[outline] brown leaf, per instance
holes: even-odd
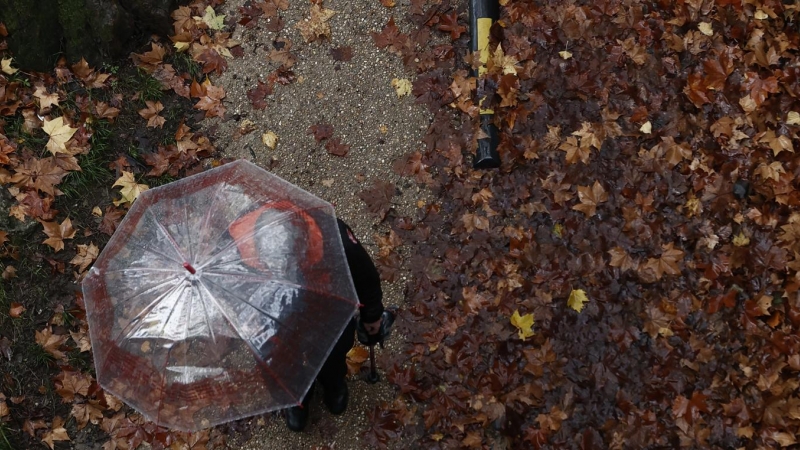
[[[91,242],[89,245],[77,245],[77,254],[71,259],[70,263],[78,266],[78,273],[84,272],[87,268],[97,257],[99,253],[99,248]]]
[[[52,332],[52,328],[48,327],[40,331],[36,331],[35,336],[35,341],[47,352],[59,360],[66,358],[66,355],[59,349],[67,341],[67,336],[55,335]]]
[[[17,302],[12,302],[9,309],[9,315],[13,318],[19,318],[26,309],[21,303]]]
[[[74,371],[61,371],[55,378],[56,392],[61,396],[64,403],[70,403],[74,401],[76,394],[86,397],[93,382],[93,378],[89,375]]]
[[[332,126],[328,124],[322,123],[317,124],[310,126],[307,134],[313,134],[314,138],[318,144],[322,141],[331,137],[332,137],[334,130]]]
[[[147,107],[138,111],[138,114],[142,117],[148,120],[147,127],[156,128],[154,127],[162,128],[164,124],[166,119],[158,114],[161,110],[165,109],[160,101],[153,102],[149,100],[145,102]]]
[[[353,54],[352,47],[348,46],[341,46],[343,47],[332,48],[330,51],[331,56],[335,61],[348,62],[352,60]]]
[[[64,420],[60,416],[56,416],[54,419],[50,430],[43,435],[42,440],[45,443],[53,450],[54,448],[54,441],[69,441],[70,439],[64,426]]]
[[[329,140],[325,145],[326,150],[333,155],[342,157],[346,156],[349,151],[350,147],[349,145],[343,143],[339,137],[336,137]]]
[[[359,198],[366,203],[367,210],[371,213],[376,215],[382,222],[385,219],[388,212],[392,207],[391,202],[392,198],[395,194],[395,185],[391,183],[379,180],[375,180],[370,188],[359,193]]]
[[[348,374],[351,376],[359,374],[361,369],[362,364],[369,358],[369,351],[365,347],[361,346],[354,346],[347,354],[347,359],[346,359],[348,370]]]
[[[323,8],[320,4],[312,4],[310,11],[310,17],[302,20],[294,26],[299,30],[305,41],[307,43],[322,39],[330,38],[331,30],[328,22],[335,13],[335,11]]]
[[[595,215],[597,206],[601,203],[608,201],[608,194],[603,187],[597,180],[592,186],[578,186],[577,189],[580,203],[576,204],[573,209],[584,213],[588,217]]]
[[[57,252],[64,249],[64,239],[72,239],[74,236],[76,231],[73,227],[70,219],[66,218],[61,224],[54,222],[46,222],[39,220],[39,222],[43,225],[45,234],[49,237],[42,242],[52,248]]]

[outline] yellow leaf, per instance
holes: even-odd
[[[173,44],[177,52],[183,52],[189,49],[190,48],[190,44],[191,43],[187,42],[178,41]]]
[[[224,28],[224,21],[225,15],[216,15],[215,11],[211,6],[207,6],[205,10],[205,15],[200,19],[211,29],[216,30],[220,30]]]
[[[646,121],[640,128],[640,131],[645,134],[651,134],[652,128],[651,122],[650,121]]]
[[[0,62],[0,69],[4,73],[9,74],[7,75],[12,75],[18,71],[18,69],[11,67],[12,58],[3,58]]]
[[[741,232],[733,238],[733,244],[738,247],[743,247],[749,245],[750,241],[749,237],[748,237],[742,232]]]
[[[769,18],[769,17],[763,10],[759,9],[755,12],[754,17],[758,20],[764,20]]]
[[[788,112],[787,117],[786,124],[789,125],[800,125],[800,113],[799,113],[795,111],[792,111]]]
[[[141,193],[149,188],[149,186],[142,184],[137,184],[132,172],[123,171],[123,175],[114,182],[113,186],[121,186],[122,199],[114,201],[114,205],[118,206],[123,203],[132,203]]]
[[[412,83],[406,79],[402,79],[394,78],[391,83],[392,87],[396,90],[397,96],[399,98],[407,95],[411,93],[412,87]]]
[[[564,50],[565,51],[561,51],[558,53],[561,58],[565,60],[569,59],[572,57],[572,53],[568,51]]]
[[[567,302],[568,306],[578,312],[581,312],[584,307],[584,304],[589,300],[587,296],[585,291],[581,289],[573,289],[569,297]]]
[[[534,325],[534,315],[530,313],[520,316],[518,310],[515,311],[510,319],[511,324],[518,329],[518,334],[521,340],[525,340],[529,337],[533,336],[532,326]]]
[[[60,152],[64,153],[68,153],[65,145],[77,130],[77,128],[72,128],[68,125],[64,123],[63,116],[49,121],[45,120],[42,130],[50,136],[50,138],[45,147],[54,155]]]
[[[268,131],[262,135],[262,142],[269,148],[273,150],[276,148],[278,138],[276,134],[272,131]]]
[[[707,36],[712,36],[713,34],[713,29],[711,23],[703,22],[702,22],[698,25],[698,30],[699,28],[700,32]]]

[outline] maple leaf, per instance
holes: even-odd
[[[458,23],[458,12],[454,9],[447,13],[439,15],[439,23],[437,27],[438,30],[449,33],[452,40],[456,40],[467,30],[466,26],[460,25]]]
[[[68,152],[65,145],[67,141],[69,141],[77,130],[77,128],[72,128],[67,124],[64,121],[63,116],[49,121],[45,120],[42,128],[44,132],[48,134],[50,138],[45,147],[54,155],[60,152]]]
[[[575,163],[579,160],[586,164],[588,164],[591,152],[590,146],[579,146],[577,138],[570,136],[558,148],[566,152],[566,163],[571,164]]]
[[[43,230],[48,237],[43,243],[53,248],[57,252],[64,249],[64,239],[72,239],[77,231],[73,227],[70,219],[66,218],[61,224],[54,222],[47,222],[40,220],[39,221],[45,229]]]
[[[526,314],[521,316],[516,309],[510,319],[510,322],[518,331],[519,338],[524,341],[529,337],[534,335],[532,328],[534,324],[535,319],[533,313]]]
[[[122,198],[119,200],[114,201],[114,205],[118,206],[123,203],[132,204],[135,199],[145,190],[149,189],[149,186],[142,184],[138,184],[135,179],[133,173],[125,171],[123,171],[123,175],[115,181],[115,183],[111,186],[120,186]]]
[[[577,189],[580,203],[576,204],[573,209],[584,213],[588,217],[595,215],[597,206],[601,203],[608,201],[608,194],[603,187],[597,180],[595,183],[591,186],[578,186]]]
[[[774,156],[776,156],[781,152],[785,150],[794,153],[794,150],[792,141],[787,135],[776,135],[773,130],[768,130],[756,136],[759,142],[768,144],[773,151]]]
[[[328,21],[335,13],[335,11],[323,8],[320,4],[314,3],[310,9],[310,17],[298,22],[295,26],[300,32],[307,44],[320,39],[330,38],[331,30]]]
[[[151,45],[151,51],[140,54],[132,53],[131,56],[136,65],[144,69],[148,72],[153,72],[157,66],[161,64],[166,53],[165,48],[159,44],[153,42]]]
[[[195,108],[206,111],[205,117],[223,117],[225,113],[226,109],[222,104],[222,99],[226,97],[223,87],[213,86],[207,79],[202,85],[198,85],[195,81],[192,86],[192,90],[194,91],[196,85],[201,87],[199,91],[200,95],[191,94],[194,96],[199,97],[199,101],[194,106]]]
[[[78,430],[82,429],[90,422],[98,425],[103,418],[103,409],[97,400],[91,400],[85,403],[74,404],[70,413],[76,420],[78,424]]]
[[[108,104],[104,102],[98,102],[95,106],[95,110],[98,118],[110,119],[108,121],[112,121],[120,114],[120,109],[113,107]]]
[[[75,371],[61,371],[55,378],[56,392],[61,396],[64,403],[72,403],[75,399],[75,395],[78,394],[84,397],[88,396],[89,389],[94,381],[90,375]]]
[[[349,375],[356,375],[360,373],[361,367],[364,362],[369,358],[369,351],[365,348],[361,346],[355,346],[347,353],[346,360]]]
[[[315,140],[317,144],[326,139],[332,137],[334,131],[333,127],[329,124],[319,123],[310,126],[307,134],[313,134]]]
[[[694,391],[690,400],[680,394],[673,402],[672,407],[672,414],[677,418],[683,418],[690,424],[698,417],[700,412],[708,412],[708,408],[705,402],[707,396],[698,391]]]
[[[391,183],[379,180],[374,180],[372,187],[359,193],[359,198],[366,203],[367,209],[370,213],[375,214],[382,221],[385,219],[388,212],[392,207],[391,202],[392,198],[395,194],[395,185]]]
[[[88,334],[88,326],[82,325],[80,330],[76,331],[70,331],[70,335],[73,340],[78,347],[80,352],[86,352],[91,350],[91,343],[90,338]]]
[[[382,49],[387,47],[394,52],[399,52],[403,47],[408,39],[408,36],[400,32],[394,21],[393,17],[391,17],[380,33],[370,32],[377,47]]]
[[[638,266],[638,262],[635,261],[623,248],[619,247],[615,247],[607,252],[611,255],[611,260],[608,264],[613,267],[617,267],[624,271],[631,269],[635,270]]]
[[[657,281],[662,278],[663,274],[674,275],[679,275],[681,271],[679,264],[685,253],[681,250],[673,248],[674,244],[671,242],[662,246],[662,255],[658,258],[649,258],[646,263],[640,266],[640,270],[646,272],[651,272]]]
[[[99,253],[99,248],[91,242],[89,245],[77,245],[77,253],[69,263],[79,266],[77,271],[80,273],[84,272],[87,268],[97,257]]]
[[[207,6],[202,17],[195,16],[194,18],[196,22],[201,22],[208,26],[210,29],[217,30],[222,30],[224,27],[224,21],[225,15],[217,15],[214,10],[212,6]]]
[[[159,101],[154,102],[149,100],[145,102],[147,107],[138,111],[138,114],[142,117],[148,120],[147,127],[157,127],[162,128],[166,120],[166,119],[158,114],[158,113],[164,109],[163,104]]]
[[[325,145],[327,152],[333,155],[342,157],[346,156],[349,151],[350,147],[349,145],[343,143],[339,137],[336,137],[329,140]]]
[[[60,416],[56,416],[54,419],[50,430],[45,433],[42,438],[42,441],[46,444],[53,450],[54,448],[54,441],[70,441],[67,431],[64,427],[64,420]]]
[[[250,100],[252,105],[254,109],[261,110],[265,109],[267,105],[266,96],[271,94],[273,91],[272,85],[258,80],[257,87],[247,91],[246,95]]]
[[[397,97],[399,98],[410,94],[412,89],[412,83],[406,79],[402,79],[394,78],[391,83],[392,87],[396,90]]]
[[[567,305],[574,310],[578,312],[581,312],[585,305],[585,303],[589,301],[588,297],[586,293],[583,289],[573,289],[567,301]]]
[[[101,222],[99,226],[100,231],[110,236],[112,236],[114,232],[119,224],[124,213],[123,211],[112,206],[108,206],[105,211]]]
[[[39,109],[40,113],[44,110],[49,108],[54,105],[58,106],[59,102],[59,97],[58,93],[49,94],[45,86],[43,85],[37,85],[33,96],[39,100]]]
[[[54,335],[52,332],[52,328],[48,327],[40,331],[35,331],[35,342],[43,348],[48,353],[55,357],[56,359],[61,360],[66,358],[66,354],[59,349],[66,341],[68,337],[60,335]]]
[[[518,61],[515,56],[506,55],[501,45],[498,45],[494,52],[493,51],[492,56],[487,63],[487,70],[491,73],[498,72],[503,75],[516,75],[518,70],[522,68],[518,66]]]

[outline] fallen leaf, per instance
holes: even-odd
[[[4,73],[8,75],[12,75],[18,71],[18,69],[11,67],[12,62],[12,58],[3,58],[0,62],[0,69]]]
[[[72,128],[67,124],[64,121],[63,117],[59,117],[51,121],[45,120],[42,128],[44,132],[48,134],[50,138],[45,147],[54,155],[60,152],[67,152],[65,144],[70,140],[77,130],[77,128]]]
[[[769,17],[763,10],[759,9],[754,13],[754,18],[758,20],[765,20],[769,18]]]
[[[115,183],[111,186],[120,186],[122,198],[119,200],[114,201],[114,205],[118,206],[123,203],[132,204],[137,197],[144,191],[149,189],[149,186],[144,184],[138,184],[135,179],[133,173],[125,171],[123,171],[123,175],[115,181]]]
[[[608,201],[608,194],[603,187],[597,180],[592,186],[578,186],[577,189],[580,203],[576,204],[573,209],[584,213],[588,217],[593,217],[596,213],[596,209],[599,204]]]
[[[713,28],[711,23],[706,22],[702,22],[698,24],[698,28],[700,32],[707,36],[712,36],[713,34]]]
[[[73,227],[70,219],[66,218],[61,224],[54,222],[47,222],[40,220],[38,221],[44,226],[43,230],[48,237],[43,243],[53,248],[56,253],[64,249],[64,239],[73,239],[76,231]]]
[[[9,315],[13,318],[19,318],[26,309],[21,303],[17,302],[12,302],[9,309]]]
[[[341,46],[343,47],[332,48],[330,51],[331,56],[335,61],[348,62],[352,60],[353,54],[352,47],[348,46]]]
[[[789,111],[787,114],[786,124],[789,125],[800,125],[800,113],[799,113],[795,111]]]
[[[61,371],[55,378],[55,383],[56,391],[62,398],[62,402],[67,403],[74,402],[76,394],[87,397],[90,388],[94,380],[90,375],[75,371]]]
[[[647,121],[641,126],[639,130],[643,133],[646,134],[651,134],[652,128],[651,122],[649,121]]]
[[[80,273],[84,272],[87,268],[97,257],[99,253],[99,248],[92,243],[85,245],[77,245],[77,253],[70,262],[71,264],[78,265],[78,272]]]
[[[347,155],[351,146],[343,143],[339,137],[329,139],[325,146],[327,152],[333,155],[343,157]]]
[[[572,58],[573,54],[570,52],[566,50],[565,50],[558,52],[559,55],[562,59],[567,60],[571,58]]]
[[[321,39],[329,38],[331,33],[330,26],[328,22],[335,13],[335,11],[323,8],[320,4],[315,3],[311,7],[309,17],[298,22],[295,26],[300,32],[306,43],[309,43]]]
[[[583,289],[573,289],[571,292],[567,302],[567,305],[574,310],[578,312],[581,312],[585,305],[589,300],[586,293]]]
[[[521,316],[518,310],[515,310],[510,319],[510,323],[518,330],[518,335],[521,340],[525,341],[529,337],[533,336],[534,334],[532,327],[534,324],[534,316],[532,313],[526,314]]]
[[[205,14],[201,17],[194,17],[195,20],[201,21],[207,25],[210,29],[215,30],[222,30],[224,27],[224,21],[225,15],[217,15],[214,10],[212,6],[207,6],[205,10]]]
[[[738,247],[744,247],[749,245],[750,243],[750,239],[742,232],[741,232],[733,238],[733,244]]]
[[[33,95],[35,98],[39,99],[39,110],[40,112],[54,105],[59,105],[59,97],[58,93],[48,93],[46,87],[43,85],[38,85]]]
[[[160,101],[153,102],[149,100],[145,102],[147,107],[138,111],[138,114],[142,117],[148,120],[147,127],[151,127],[153,128],[157,127],[162,128],[165,123],[166,119],[158,114],[161,110],[165,109]]]
[[[50,430],[45,433],[42,438],[42,441],[48,445],[52,450],[54,449],[54,441],[70,441],[67,431],[64,427],[64,420],[60,416],[56,416],[54,419]]]
[[[408,79],[402,79],[394,78],[391,83],[392,87],[396,90],[397,97],[399,98],[410,94],[412,90],[412,84]]]
[[[52,328],[48,327],[40,331],[35,331],[35,342],[41,346],[45,351],[59,360],[66,359],[66,354],[59,349],[66,341],[68,337],[60,335],[54,335],[52,332]]]
[[[276,134],[272,131],[268,131],[262,135],[261,141],[269,148],[273,150],[275,149],[277,144],[278,138]]]
[[[322,141],[331,137],[332,137],[334,130],[330,124],[321,123],[310,126],[307,134],[313,134],[315,140],[318,144]]]

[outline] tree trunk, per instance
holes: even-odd
[[[59,57],[64,55],[70,63],[78,62],[83,56],[92,66],[98,66],[103,62],[112,62],[127,56],[129,52],[146,42],[150,34],[167,35],[171,28],[170,12],[177,7],[178,0],[0,0],[0,22],[5,23],[9,33],[7,41],[15,61],[22,70],[50,71]]]

